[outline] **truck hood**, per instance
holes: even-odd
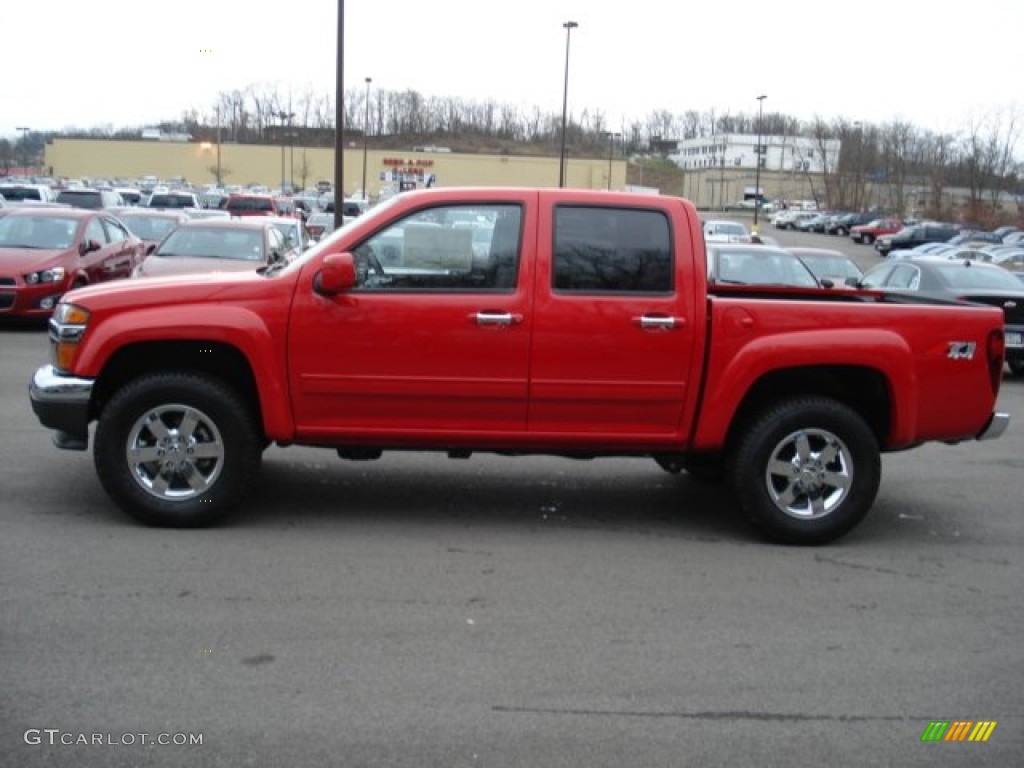
[[[244,303],[269,299],[278,300],[280,295],[275,287],[280,286],[282,290],[289,291],[297,276],[281,274],[268,278],[251,269],[244,272],[229,272],[194,274],[169,277],[137,278],[110,281],[74,290],[64,295],[63,301],[81,306],[95,312],[103,313],[107,310],[121,311],[129,308],[190,304]]]

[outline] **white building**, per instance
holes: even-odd
[[[705,171],[715,169],[756,169],[755,159],[758,135],[734,134],[717,134],[711,136],[678,141],[678,152],[669,156],[683,171]],[[778,136],[760,136],[762,149],[761,170],[766,171],[776,171],[818,174],[834,170],[838,161],[841,143],[839,139],[826,139],[823,144],[816,139],[804,137]]]

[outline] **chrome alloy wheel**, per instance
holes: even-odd
[[[210,488],[219,476],[224,465],[225,453],[224,442],[214,422],[201,410],[182,404],[168,404],[147,410],[132,426],[125,445],[125,454],[133,479],[149,494],[166,501],[180,501],[194,498]]]
[[[845,444],[831,432],[819,429],[806,429],[789,434],[774,447],[765,474],[766,486],[772,500],[778,509],[791,517],[802,520],[820,519],[834,511],[848,495],[853,481],[853,462],[851,453]]]

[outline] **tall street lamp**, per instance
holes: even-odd
[[[763,151],[761,144],[762,128],[763,104],[766,95],[761,95],[757,97],[759,104],[759,108],[757,132],[757,144],[755,152],[756,171],[755,174],[755,189],[754,216],[753,225],[756,230],[758,223],[758,217],[761,204],[760,173]]]
[[[569,67],[570,38],[572,29],[577,28],[579,23],[573,21],[567,21],[562,25],[566,30],[565,63],[563,94],[563,101],[562,122],[559,176],[559,187],[565,187],[566,145],[567,113],[567,102]]]
[[[337,0],[336,64],[335,105],[335,122],[336,128],[334,146],[334,193],[335,197],[334,214],[334,228],[339,228],[344,224],[343,215],[342,195],[344,176],[344,159],[343,144],[344,110],[343,90],[344,84],[344,25],[345,13],[344,0]]]
[[[294,117],[294,113],[289,113],[282,110],[273,114],[281,120],[281,175],[280,192],[283,196],[285,187],[285,141],[286,135],[285,126],[290,124],[291,119]]]
[[[609,141],[608,160],[608,176],[607,189],[610,191],[612,187],[612,172],[613,152],[615,140],[621,138],[621,133],[615,132],[608,132],[607,135]]]
[[[364,125],[364,141],[363,152],[362,175],[362,194],[364,200],[369,200],[367,192],[367,166],[368,144],[369,122],[370,92],[370,85],[373,78],[365,77],[366,89],[366,99]]]

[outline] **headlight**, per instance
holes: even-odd
[[[31,273],[24,275],[25,283],[32,285],[43,283],[56,283],[64,280],[65,276],[65,270],[62,266]]]
[[[72,304],[62,303],[57,305],[49,324],[52,360],[55,368],[61,371],[70,371],[72,362],[79,342],[84,334],[91,314],[85,309]]]
[[[91,314],[85,309],[76,305],[67,303],[60,303],[52,316],[52,324],[59,326],[85,326],[88,322]]]

